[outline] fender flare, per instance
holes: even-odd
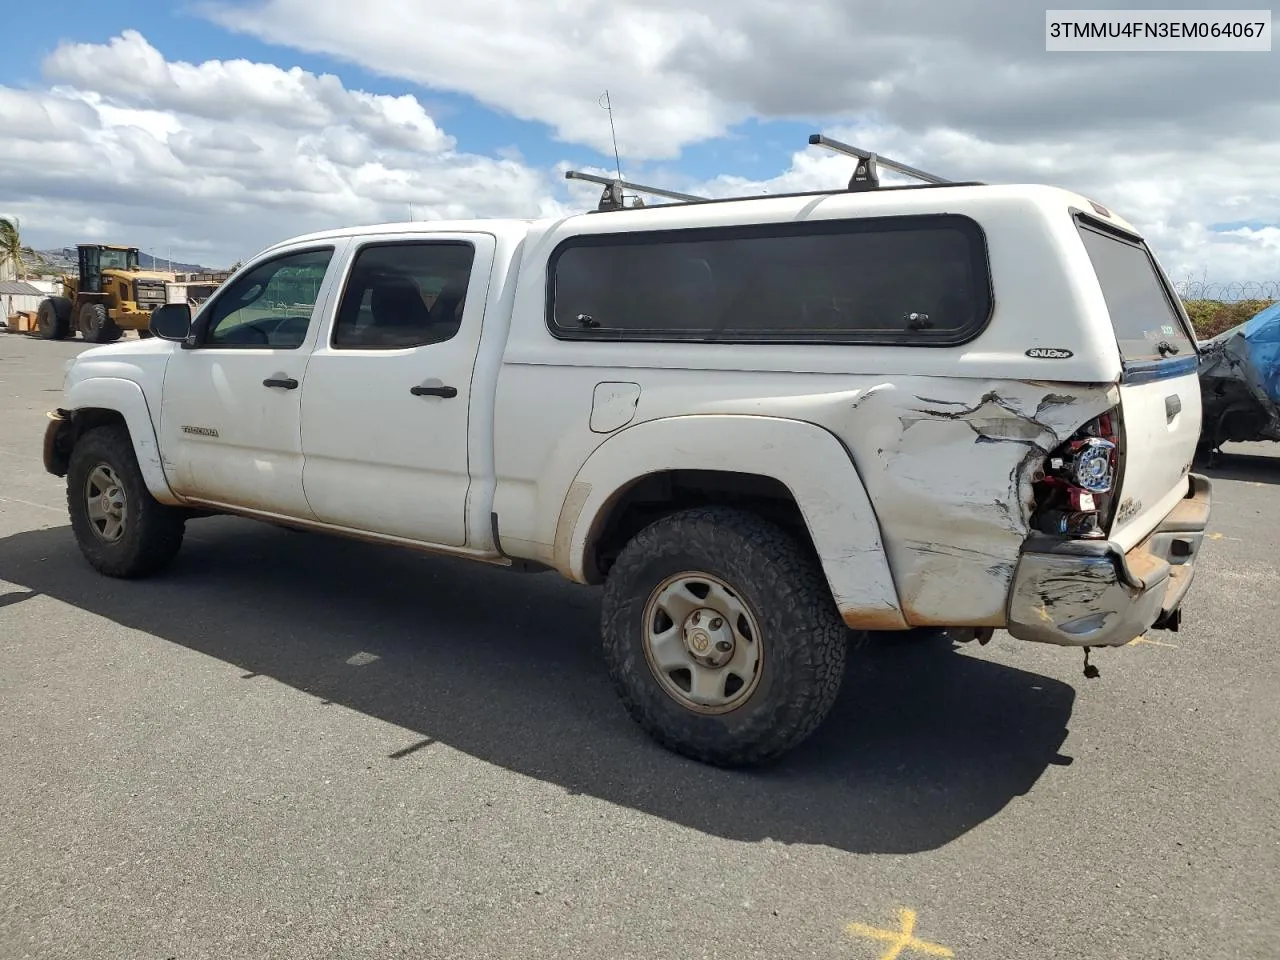
[[[137,383],[123,378],[92,377],[73,383],[67,393],[64,409],[74,416],[78,411],[89,409],[103,409],[118,413],[125,421],[144,482],[153,497],[164,504],[177,505],[182,502],[170,489],[163,467],[154,422],[145,394]]]
[[[840,613],[848,625],[857,629],[886,630],[906,628],[875,512],[850,454],[834,434],[806,421],[751,415],[689,415],[651,420],[623,429],[598,446],[579,470],[564,499],[556,532],[554,551],[556,568],[575,581],[586,582],[586,558],[591,543],[618,497],[643,477],[672,470],[702,470],[760,475],[778,480],[791,492],[807,526]]]

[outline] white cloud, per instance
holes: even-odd
[[[643,3],[584,0],[537,3],[508,0],[468,0],[464,3],[363,0],[360,17],[352,17],[350,4],[333,0],[273,0],[256,5],[212,5],[210,15],[223,26],[263,37],[280,44],[326,53],[361,65],[375,73],[417,81],[434,88],[465,93],[488,106],[550,125],[562,140],[611,150],[608,120],[598,101],[607,87],[616,106],[619,146],[627,156],[674,157],[681,146],[723,133],[729,125],[749,117],[749,110],[693,82],[668,66],[691,35],[713,40],[721,26],[706,12],[693,12],[674,2]]]
[[[337,78],[243,61],[170,63],[138,33],[128,31],[105,45],[62,45],[47,59],[46,69],[55,84],[43,92],[0,88],[0,122],[5,130],[5,149],[0,152],[0,195],[22,220],[28,240],[43,246],[106,238],[164,252],[172,247],[175,258],[215,266],[243,258],[270,243],[301,232],[340,225],[407,219],[411,202],[417,218],[487,215],[522,216],[557,213],[550,171],[538,171],[518,160],[461,153],[414,96],[388,96],[347,89]]]
[[[77,101],[46,97],[36,93],[0,87],[0,116],[3,120],[4,139],[22,143],[57,143],[76,138],[77,129],[99,125],[95,112]]]
[[[1276,145],[1242,136],[1221,139],[1214,145],[1218,163],[1203,163],[1195,155],[1141,144],[1120,151],[1102,134],[1080,134],[1068,139],[996,143],[943,128],[921,136],[883,125],[828,130],[831,136],[950,179],[1005,183],[1045,182],[1072,188],[1116,211],[1142,231],[1174,281],[1280,280],[1280,226],[1215,230],[1214,224],[1246,220],[1280,225],[1280,191],[1275,182]],[[724,176],[702,184],[684,183],[681,188],[706,196],[746,195],[836,188],[848,182],[855,161],[816,147],[797,152],[786,171],[766,181]],[[884,181],[910,182],[882,170]]]
[[[1280,59],[1264,54],[1049,54],[1043,48],[1043,9],[1011,0],[947,3],[919,0],[705,0],[693,9],[678,0],[582,0],[532,4],[524,1],[362,0],[362,16],[353,20],[343,0],[210,0],[208,15],[223,26],[274,42],[355,62],[372,71],[463,94],[518,117],[545,123],[563,140],[609,152],[609,126],[596,100],[607,86],[616,108],[620,148],[637,178],[643,162],[676,160],[682,147],[722,135],[743,119],[789,119],[854,128],[851,138],[870,149],[976,180],[1050,182],[1103,197],[1149,231],[1164,258],[1185,272],[1280,277],[1280,269],[1263,234],[1224,236],[1209,225],[1240,219],[1280,222],[1280,187],[1273,160],[1280,155]],[[808,150],[770,184],[736,183],[743,191],[828,186],[848,180],[840,161],[827,168]],[[723,193],[730,179],[708,186]]]
[[[557,0],[548,3],[363,0],[357,17],[339,0],[224,2],[209,13],[218,23],[282,44],[328,54],[378,73],[469,96],[512,115],[545,123],[561,139],[609,152],[609,125],[597,97],[610,89],[629,175],[679,190],[723,194],[831,188],[847,182],[852,161],[811,149],[798,151],[777,176],[759,182],[727,175],[707,183],[679,170],[681,148],[722,135],[743,119],[800,118],[841,138],[957,179],[1048,182],[1083,191],[1142,227],[1175,278],[1280,279],[1275,227],[1214,228],[1221,223],[1280,224],[1280,184],[1274,173],[1280,117],[1280,59],[1250,55],[1111,57],[1044,54],[1042,14],[1008,0],[939,5],[916,0],[856,4],[841,0],[708,0],[694,11],[675,0]],[[415,95],[390,96],[350,89],[336,76],[244,60],[170,62],[139,33],[127,30],[105,44],[62,44],[46,59],[48,89],[0,89],[0,196],[40,244],[106,235],[211,263],[229,262],[286,235],[336,225],[418,216],[537,215],[593,206],[600,188],[563,183],[561,170],[536,169],[510,148],[491,156],[462,152]]]
[[[336,76],[311,74],[296,67],[286,70],[274,65],[241,60],[223,61],[211,60],[197,65],[169,61],[137,31],[127,30],[107,44],[63,44],[45,60],[45,74],[75,88],[90,91],[112,101],[170,111],[210,120],[278,123],[290,129],[324,129],[340,121],[369,136],[373,142],[388,147],[435,152],[453,147],[453,140],[442,133],[414,96],[394,97],[347,90]]]
[[[206,0],[206,11],[218,24],[283,45],[328,54],[382,74],[464,94],[519,117],[549,124],[564,140],[609,149],[609,130],[595,100],[607,86],[619,110],[619,139],[625,154],[638,159],[672,158],[680,147],[722,134],[728,126],[749,117],[848,120],[875,115],[915,133],[945,126],[998,140],[1107,129],[1118,144],[1156,133],[1165,145],[1187,148],[1188,134],[1237,130],[1259,123],[1260,138],[1280,120],[1280,61],[1266,54],[1086,55],[1045,52],[1043,8],[1012,0],[968,0],[964,3],[901,0],[702,0],[694,9],[680,0],[467,0],[363,0],[356,18],[345,0]]]

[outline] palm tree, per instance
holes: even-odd
[[[35,257],[34,251],[29,247],[22,244],[18,220],[0,217],[0,266],[11,263],[16,279],[23,279],[27,271],[27,257]]]

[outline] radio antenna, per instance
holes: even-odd
[[[616,166],[617,178],[621,182],[622,176],[620,165],[620,156],[617,141],[616,132],[609,91],[606,89],[598,102],[608,114],[611,132],[611,137]]]

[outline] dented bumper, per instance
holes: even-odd
[[[1007,631],[1016,638],[1059,645],[1100,647],[1124,645],[1153,627],[1177,629],[1180,606],[1194,576],[1194,565],[1209,518],[1212,486],[1206,477],[1191,474],[1188,494],[1141,544],[1126,553],[1107,541],[1058,541],[1037,537],[1029,540],[1019,560],[1010,594]]]

